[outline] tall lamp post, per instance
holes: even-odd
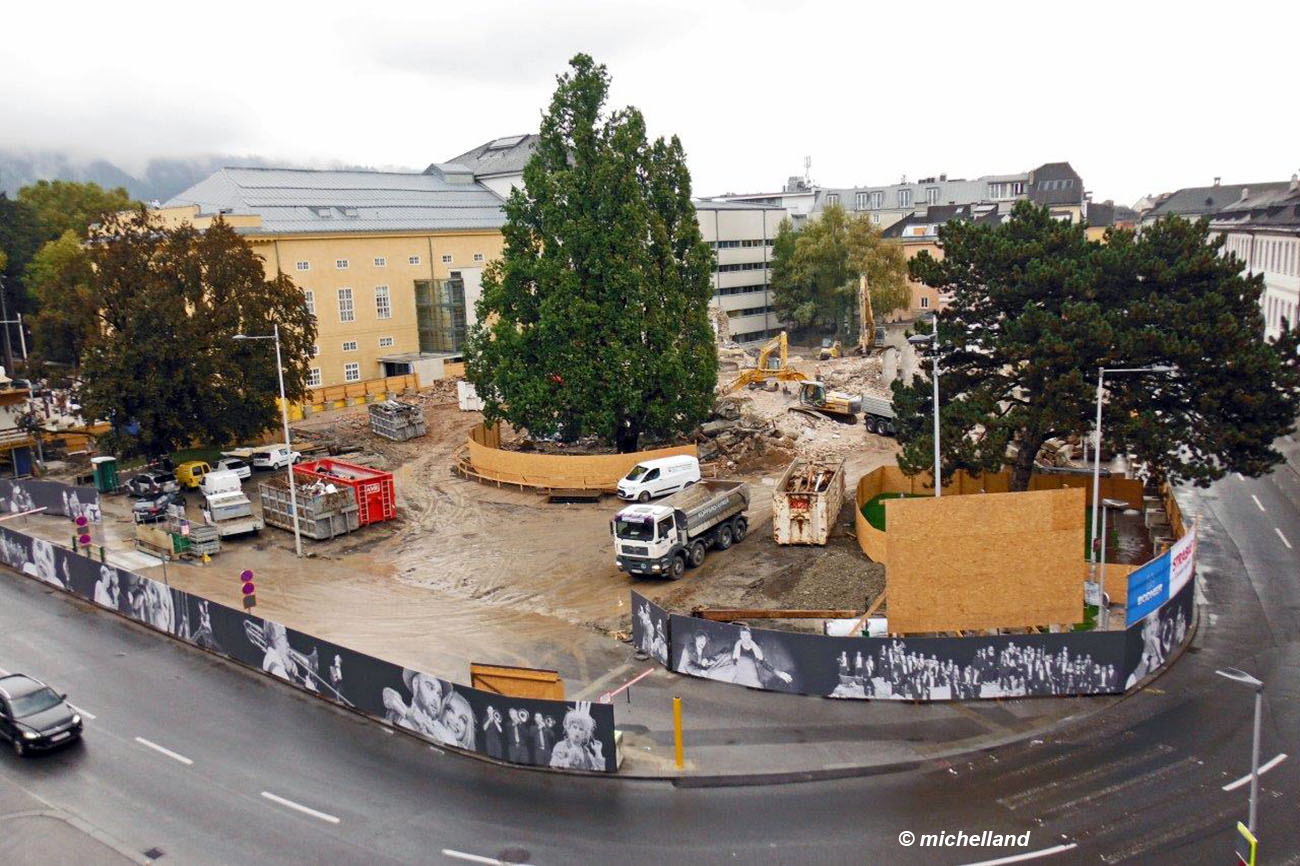
[[[935,498],[941,496],[940,420],[939,399],[939,353],[938,330],[938,313],[932,314],[933,332],[927,335],[914,334],[908,338],[909,343],[917,347],[929,345],[932,351],[933,417],[934,465],[933,471],[934,491]]]
[[[240,334],[234,335],[233,339],[238,341],[255,340],[274,340],[284,439],[285,445],[290,454],[286,467],[292,515],[296,554],[299,558],[303,555],[296,496],[296,490],[293,474],[293,464],[287,408],[285,393],[278,323],[273,326],[273,335],[250,335]]]
[[[1256,831],[1257,799],[1258,788],[1261,727],[1262,697],[1264,685],[1260,680],[1243,671],[1233,668],[1222,670],[1215,670],[1216,674],[1238,683],[1252,687],[1255,692],[1251,779],[1249,801],[1248,829],[1253,836]]]
[[[1096,421],[1094,431],[1094,465],[1092,499],[1093,504],[1090,537],[1093,567],[1095,572],[1098,561],[1098,551],[1097,546],[1099,511],[1101,503],[1100,496],[1100,461],[1102,434],[1101,429],[1103,400],[1104,378],[1105,374],[1142,373],[1170,373],[1176,369],[1171,366],[1154,365],[1145,367],[1127,368],[1098,367]]]

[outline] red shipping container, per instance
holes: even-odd
[[[317,460],[303,462],[294,466],[294,473],[306,482],[321,480],[335,485],[352,489],[354,498],[359,508],[358,523],[362,526],[391,519],[396,516],[394,477],[392,473],[345,462],[331,458],[322,458]]]

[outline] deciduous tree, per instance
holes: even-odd
[[[91,287],[93,276],[89,253],[75,232],[68,229],[59,239],[45,243],[29,264],[24,275],[24,283],[36,302],[38,312],[30,321],[33,338],[33,361],[56,361],[78,365],[84,348],[98,326],[95,297]]]
[[[539,435],[559,434],[567,439],[594,434],[614,443],[621,452],[636,450],[642,434],[661,436],[687,431],[704,419],[712,404],[717,362],[708,310],[712,253],[702,241],[690,196],[690,181],[681,144],[676,138],[647,143],[643,116],[633,107],[605,113],[609,79],[605,68],[579,53],[559,80],[548,111],[543,117],[537,149],[523,172],[524,187],[513,191],[505,206],[504,255],[485,270],[476,323],[467,345],[467,374],[484,401],[487,420],[501,419]]]

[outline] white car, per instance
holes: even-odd
[[[214,468],[217,470],[222,470],[234,472],[241,480],[250,478],[252,470],[250,466],[244,460],[237,458],[226,458],[219,461]]]
[[[261,469],[278,469],[299,461],[302,455],[298,452],[291,450],[287,445],[279,445],[253,451],[252,462],[253,467]]]

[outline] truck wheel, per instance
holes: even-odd
[[[892,422],[888,422],[885,428],[885,432],[890,436],[894,436],[896,431],[894,423]]]
[[[719,550],[725,550],[732,546],[734,540],[734,536],[732,528],[730,524],[725,524],[718,529],[715,542],[716,546]]]
[[[648,491],[642,491],[636,500],[640,503],[645,503],[649,501],[650,495]]]
[[[691,546],[689,550],[689,564],[692,568],[700,566],[706,558],[706,545],[701,541],[696,541]]]
[[[865,417],[865,425],[868,431],[874,434],[878,432],[875,418],[869,415]]]
[[[669,568],[669,576],[674,580],[680,579],[684,574],[686,566],[685,558],[680,555],[674,557]]]
[[[743,517],[737,517],[733,522],[733,528],[732,530],[734,543],[738,543],[744,539],[747,534],[747,520]]]

